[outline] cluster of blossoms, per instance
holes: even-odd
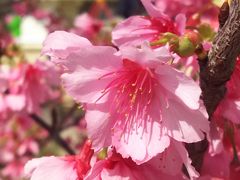
[[[23,177],[23,168],[25,163],[34,156],[38,154],[40,150],[40,144],[49,134],[34,123],[29,115],[32,114],[38,114],[42,113],[43,105],[48,102],[55,102],[59,97],[60,93],[57,89],[59,78],[59,69],[54,66],[51,62],[47,62],[37,61],[32,64],[21,60],[21,62],[8,64],[5,62],[0,65],[0,140],[0,151],[1,155],[0,159],[1,169],[0,177],[6,177],[10,179],[14,179],[17,177]],[[8,59],[9,53],[5,52],[2,56],[3,59]],[[7,46],[11,46],[9,43]],[[8,51],[6,47],[5,51]]]
[[[58,91],[54,89],[55,83],[57,83],[53,76],[55,72],[55,78],[58,77],[58,70],[50,63],[37,61],[33,64],[21,63],[11,67],[4,65],[1,66],[0,77],[1,86],[0,99],[0,132],[1,136],[0,140],[1,154],[0,162],[3,164],[7,164],[2,171],[2,175],[10,178],[19,176],[23,170],[23,166],[33,155],[37,155],[39,152],[39,142],[47,137],[47,132],[39,129],[29,116],[29,114],[35,113],[37,114],[41,112],[43,104],[57,99],[59,95]]]
[[[63,31],[56,31],[47,37],[43,45],[42,54],[50,56],[52,62],[61,67],[63,72],[61,76],[63,87],[75,101],[82,104],[85,110],[85,116],[89,140],[85,144],[79,155],[62,157],[45,157],[32,160],[26,164],[26,172],[32,180],[41,179],[84,179],[88,180],[99,179],[129,179],[133,180],[148,179],[208,179],[215,178],[224,179],[237,177],[238,172],[230,172],[230,167],[231,156],[229,152],[236,149],[235,144],[226,148],[223,140],[227,132],[232,131],[232,126],[225,131],[216,120],[209,123],[206,111],[200,99],[201,90],[197,82],[187,75],[194,77],[198,73],[195,51],[201,43],[206,51],[211,47],[210,43],[214,35],[214,29],[217,29],[217,22],[211,26],[206,23],[211,19],[215,20],[218,9],[211,1],[199,1],[195,3],[191,1],[157,1],[140,0],[149,14],[145,16],[133,16],[121,22],[113,29],[112,36],[113,46],[95,46],[88,39]],[[234,124],[238,124],[238,87],[235,82],[239,80],[239,70],[237,61],[236,69],[227,86],[229,90],[226,97],[219,107],[220,118],[225,118]],[[184,143],[194,143],[203,140],[206,136],[209,141],[209,151],[204,158],[204,168],[198,173],[192,165],[188,152],[185,148]],[[213,167],[212,162],[224,161],[223,166]],[[190,74],[186,72],[186,67],[194,70]],[[224,108],[230,104],[232,108]],[[93,24],[100,25],[96,20]],[[210,8],[214,13],[209,13]],[[181,170],[184,166],[186,171]]]
[[[45,25],[50,33],[43,43],[42,54],[49,57],[50,61],[37,60],[33,63],[26,62],[20,51],[13,46],[15,40],[6,32],[0,34],[0,55],[8,58],[19,57],[19,63],[1,63],[0,68],[0,154],[0,177],[14,179],[21,176],[24,170],[25,177],[34,180],[106,180],[110,179],[123,180],[156,180],[160,179],[169,180],[197,179],[202,180],[237,180],[240,176],[239,164],[240,140],[239,126],[240,122],[240,98],[239,94],[240,58],[236,61],[235,71],[226,85],[227,89],[226,95],[219,105],[210,122],[207,112],[201,99],[201,90],[199,84],[199,68],[197,59],[211,48],[211,43],[218,28],[218,15],[219,7],[211,0],[184,0],[140,0],[148,14],[132,16],[118,23],[111,32],[111,43],[108,38],[100,37],[105,23],[97,18],[98,14],[104,12],[107,17],[113,17],[105,1],[100,0],[95,2],[90,12],[81,14],[75,18],[74,27],[66,31],[52,31],[60,27],[59,20],[46,12],[33,8],[31,14],[40,21],[47,19],[49,23]],[[74,150],[81,149],[75,156],[68,144],[73,143],[70,138],[66,143],[59,134],[66,127],[75,126],[83,132],[87,130],[87,139],[84,133],[83,142],[74,146]],[[47,156],[28,160],[34,156],[55,154],[51,151],[43,152],[41,146],[47,146],[45,138],[52,138],[66,149],[71,155]],[[201,145],[201,141],[208,141],[208,148],[204,155],[201,170],[196,163],[195,155],[201,162],[201,158],[196,154],[191,154],[193,145]],[[18,36],[19,19],[15,16],[6,17],[7,26],[13,36]],[[76,103],[69,112],[64,112],[65,97],[59,87],[60,79],[63,87],[66,92]],[[19,15],[26,15],[31,4],[26,3],[18,4],[13,7]],[[40,116],[50,110],[51,122],[42,121]],[[76,117],[74,113],[79,105],[81,115]],[[61,109],[61,113],[57,114],[57,108]],[[197,53],[200,48],[202,54]],[[46,130],[41,129],[39,125]]]
[[[36,123],[33,118],[40,117],[44,114],[50,113],[57,111],[54,107],[59,105],[63,98],[64,98],[60,88],[60,69],[51,62],[40,60],[40,58],[30,60],[25,56],[26,54],[19,44],[20,36],[25,33],[22,27],[24,19],[30,16],[33,19],[37,19],[40,21],[47,21],[44,27],[50,31],[61,26],[57,23],[53,23],[54,16],[47,12],[32,5],[30,1],[12,3],[12,12],[5,15],[0,14],[1,18],[0,27],[0,113],[0,179],[5,179],[14,180],[24,178],[24,165],[31,159],[42,153],[47,154],[57,153],[51,148],[41,148],[52,144],[50,140],[52,136],[50,130],[50,121],[45,124],[49,129],[45,129],[41,128],[41,122]],[[68,122],[68,127],[73,125]]]

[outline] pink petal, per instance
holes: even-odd
[[[210,126],[210,131],[207,137],[209,142],[209,153],[212,157],[213,156],[222,152],[224,148],[223,145],[222,139],[223,134],[223,130],[221,130],[221,129],[217,127],[216,123],[213,121],[211,121]]]
[[[183,144],[179,142],[173,141],[173,143],[175,147],[175,148],[179,153],[179,154],[181,157],[182,161],[184,164],[187,170],[190,177],[190,179],[194,179],[200,176],[199,175],[199,174],[191,164],[192,162],[190,158],[189,157],[188,153]]]
[[[178,71],[171,67],[167,65],[163,65],[156,69],[156,72],[158,76],[158,80],[165,89],[174,95],[178,98],[190,108],[193,109],[198,109],[199,107],[199,101],[201,93],[201,89],[200,88],[192,79],[188,77],[183,73]]]
[[[155,69],[156,68],[159,66],[162,66],[162,63],[165,63],[169,61],[172,57],[169,51],[165,46],[157,48],[158,49],[153,50],[150,48],[148,44],[143,44],[142,47],[142,49],[138,49],[133,47],[122,47],[120,50],[121,53],[123,58],[125,58],[135,62],[143,66],[144,67],[148,66],[147,67]]]
[[[103,91],[112,79],[108,77],[100,78],[109,73],[115,72],[121,65],[121,59],[113,54],[117,51],[113,47],[95,46],[90,47],[92,48],[83,49],[75,53],[71,53],[66,59],[63,63],[66,68],[67,68],[67,72],[62,75],[63,84],[67,92],[78,102],[82,102],[95,103],[98,99],[98,103],[104,102],[108,96],[106,94],[103,98],[99,98],[103,95]]]
[[[125,159],[114,151],[110,151],[109,153],[111,154],[107,159],[101,160],[97,162],[93,166],[92,170],[89,172],[85,178],[86,180],[90,180],[94,179],[98,180],[103,179],[103,180],[107,179],[122,180],[144,180],[148,179],[153,180],[157,180],[161,179],[166,180],[175,180],[173,179],[183,180],[182,175],[182,173],[178,174],[178,176],[174,176],[167,174],[163,173],[159,167],[160,163],[159,156],[156,157],[152,160],[140,165],[135,164],[131,159],[132,158]],[[182,166],[182,162],[178,163],[177,161],[178,167],[178,172],[180,171],[181,173]]]
[[[205,138],[204,132],[208,133],[209,131],[209,124],[207,116],[205,110],[200,109],[198,110],[192,110],[179,101],[172,99],[168,99],[168,104],[169,108],[163,108],[162,111],[163,121],[162,125],[165,127],[168,132],[168,135],[178,141],[186,142],[187,143],[191,143],[200,141]],[[170,108],[170,107],[174,107],[175,108]]]
[[[141,1],[149,15],[153,17],[161,17],[165,16],[165,18],[168,18],[168,16],[166,15],[159,9],[154,5],[153,4],[151,0],[141,0]]]
[[[63,59],[67,57],[70,53],[80,49],[81,48],[93,45],[85,38],[81,37],[74,34],[63,31],[55,31],[47,36],[47,37],[43,43],[42,54],[48,55],[54,58],[55,61],[56,59],[56,62],[61,61],[60,59]]]
[[[143,177],[140,171],[136,171],[135,168],[130,166],[130,167],[125,164],[124,162],[120,161],[114,167],[114,169],[103,169],[103,171],[101,173],[101,177],[103,180],[107,179],[116,180],[143,180],[146,178],[144,177]]]
[[[145,41],[149,40],[149,41],[153,39],[155,33],[156,34],[157,32],[158,31],[153,29],[147,28],[151,26],[151,21],[141,16],[133,16],[129,18],[118,24],[113,30],[112,35],[113,43],[117,45],[118,46],[140,45]]]
[[[183,35],[184,32],[186,27],[186,22],[187,20],[185,14],[178,14],[175,19],[176,24],[178,31],[180,34],[181,35]]]
[[[12,110],[15,111],[19,111],[23,110],[23,109],[26,105],[26,97],[23,95],[19,95],[9,94],[11,95],[7,95],[5,99],[6,101],[7,106]]]
[[[84,179],[85,180],[94,180],[92,179],[97,180],[102,180],[101,175],[101,171],[102,173],[103,168],[105,168],[105,162],[103,159],[101,162],[101,160],[97,162],[96,162],[91,169],[87,174]]]
[[[55,157],[51,156],[53,157],[47,157],[37,158],[30,161],[26,164],[24,169],[25,173],[28,177],[31,177],[31,180],[74,180],[78,179],[76,170],[74,168],[74,161],[69,161],[59,158]]]
[[[112,124],[110,120],[110,116],[111,116],[108,111],[108,107],[105,106],[107,105],[101,104],[89,104],[87,107],[85,118],[87,122],[87,128],[88,134],[93,143],[92,145],[95,151],[98,151],[104,147],[110,146],[111,144],[111,139],[110,134],[111,136],[111,130]]]
[[[114,133],[112,138],[113,144],[117,151],[118,152],[125,158],[131,157],[137,164],[141,164],[149,160],[155,156],[159,153],[163,152],[169,145],[170,143],[168,136],[164,135],[166,133],[162,132],[160,124],[156,122],[146,122],[146,124],[147,128],[141,126],[137,128],[136,129],[134,123],[133,126],[133,130],[128,134],[122,136],[123,129],[120,129],[114,128]],[[136,152],[136,146],[138,150]]]
[[[166,150],[149,161],[145,163],[148,164],[149,164],[154,167],[166,174],[174,176],[177,175],[181,174],[182,170],[183,161],[173,142],[171,142]]]

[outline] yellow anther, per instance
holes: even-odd
[[[133,97],[131,99],[131,103],[135,103],[136,99],[136,93],[134,93]]]

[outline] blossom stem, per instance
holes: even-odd
[[[35,114],[31,114],[29,115],[32,119],[33,120],[44,129],[48,131],[50,137],[60,146],[67,152],[70,154],[74,155],[75,153],[74,151],[67,143],[59,134],[58,132],[54,132],[51,126],[46,123],[47,122],[42,119],[42,118]]]
[[[84,110],[83,110],[81,105],[77,104],[74,104],[69,110],[63,117],[60,121],[61,123],[61,127],[59,129],[60,131],[64,129],[68,128],[72,126],[76,126],[79,122],[84,116]]]

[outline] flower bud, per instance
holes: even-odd
[[[179,56],[184,57],[190,56],[194,54],[195,48],[194,44],[192,43],[188,37],[184,36],[180,38],[179,41],[179,45],[176,51],[175,51]]]
[[[200,34],[203,39],[208,41],[212,41],[215,35],[214,29],[208,24],[206,23],[202,23],[204,24],[199,25],[198,30]]]
[[[179,56],[183,57],[187,57],[193,55],[196,49],[197,45],[201,43],[201,38],[198,32],[188,30],[182,37],[179,37],[178,41],[178,45],[176,45],[176,42],[172,43],[170,43],[171,45],[172,50],[178,54]]]
[[[200,34],[198,32],[190,30],[187,30],[184,36],[186,36],[193,44],[194,45],[196,46],[201,43],[202,40]]]

